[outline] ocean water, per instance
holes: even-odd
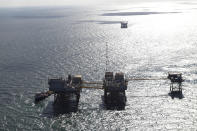
[[[197,3],[193,2],[182,1],[174,2],[163,2],[139,3],[115,6],[75,7],[42,7],[20,8],[1,8],[0,11],[0,130],[80,130],[179,130],[197,130],[197,60]],[[104,75],[106,67],[106,43],[108,46],[108,54],[109,60],[108,71],[124,72],[127,78],[136,77],[134,78],[167,77],[168,71],[177,71],[182,73],[185,80],[183,84],[183,99],[176,98],[172,99],[169,95],[169,81],[130,81],[126,92],[127,98],[127,103],[124,110],[107,110],[104,105],[102,100],[103,90],[83,89],[78,107],[78,111],[61,114],[57,114],[53,106],[53,96],[36,105],[34,102],[34,93],[48,90],[47,79],[53,77],[67,77],[68,74],[81,74],[84,80],[91,81],[101,80]],[[128,21],[128,29],[120,29],[120,21]]]

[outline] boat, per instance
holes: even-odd
[[[48,91],[46,92],[37,93],[35,96],[35,102],[38,102],[48,97],[52,94],[54,93],[52,91]]]

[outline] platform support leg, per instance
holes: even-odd
[[[76,93],[77,103],[79,103],[80,95],[79,93]]]
[[[170,91],[173,92],[173,83],[171,83],[170,86]]]
[[[104,90],[104,102],[107,103],[107,92],[108,91]]]
[[[179,85],[179,92],[182,93],[182,86],[180,82]]]
[[[54,103],[58,102],[57,101],[57,94],[54,94]]]

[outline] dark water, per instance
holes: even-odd
[[[178,129],[183,130],[197,130],[197,90],[196,86],[197,80],[196,60],[197,54],[197,10],[196,3],[180,2],[167,2],[165,3],[141,3],[133,5],[102,7],[93,7],[89,8],[81,7],[47,7],[43,8],[39,7],[35,8],[4,8],[0,9],[0,130],[116,130],[148,130],[174,130]],[[127,77],[165,77],[169,71],[181,71],[186,80],[183,85],[183,99],[173,99],[168,95],[169,91],[169,81],[133,81],[129,83],[127,93],[127,104],[124,110],[106,110],[103,104],[102,99],[103,91],[83,89],[79,104],[78,111],[72,113],[56,115],[52,103],[53,99],[52,97],[36,105],[34,103],[34,94],[47,89],[47,78],[59,76],[65,77],[69,74],[81,74],[84,80],[102,80],[105,70],[105,46],[108,42],[109,53],[109,69],[114,72],[121,71],[125,73]],[[129,28],[121,30],[119,22],[123,20],[129,21]]]

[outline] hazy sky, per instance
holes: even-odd
[[[72,4],[77,5],[81,5],[96,4],[100,4],[104,3],[102,4],[108,3],[108,4],[112,2],[114,3],[122,1],[122,0],[5,0],[0,0],[0,6],[38,6],[47,5],[45,6],[50,5],[74,5]],[[125,1],[137,1],[135,0],[123,0],[123,1],[127,2]]]
[[[148,2],[152,1],[157,2],[176,1],[185,1],[187,2],[192,1],[196,1],[194,0],[0,0],[0,7],[13,6],[54,6],[58,5],[62,6],[67,5],[91,5],[95,4],[96,5],[100,4],[104,5],[113,4],[123,4],[127,3],[142,2]]]
[[[130,2],[128,3],[135,2],[139,2],[156,1],[163,1],[161,0],[0,0],[0,6],[45,6],[62,5],[84,5],[101,4],[105,4],[103,5],[112,4],[118,4],[122,3],[124,4]],[[175,1],[173,0],[169,0],[170,1]],[[166,0],[164,0],[166,1],[168,1]]]

